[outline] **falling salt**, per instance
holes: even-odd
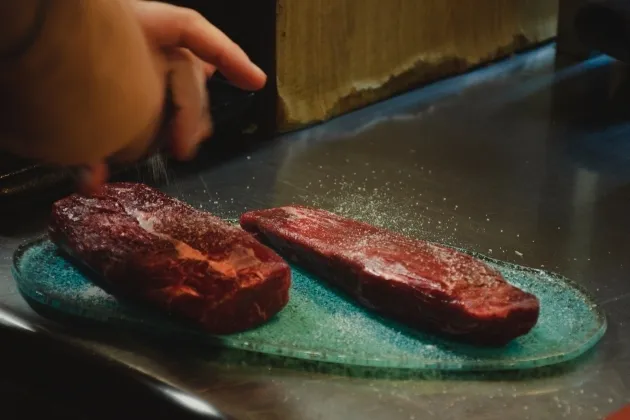
[[[247,156],[247,158],[246,156],[247,160],[251,160],[251,156]]]
[[[520,252],[515,250],[516,251],[514,251],[517,256],[522,257],[523,257],[523,253]]]

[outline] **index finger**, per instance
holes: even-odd
[[[250,60],[243,50],[226,35],[197,12],[189,9],[159,2],[143,1],[135,3],[135,7],[140,19],[141,25],[150,38],[161,47],[177,47],[186,48],[202,60],[213,65],[229,80],[242,89],[257,90],[263,87],[266,81],[266,74]]]

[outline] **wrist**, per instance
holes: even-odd
[[[52,3],[41,36],[27,54],[9,63],[0,61],[0,103],[5,111],[0,116],[0,147],[28,157],[56,164],[75,165],[101,161],[136,142],[139,147],[148,145],[158,129],[162,105],[165,67],[162,56],[151,51],[128,0],[43,0]],[[9,10],[8,0],[0,0],[0,12]],[[23,1],[37,3],[33,0],[10,0],[16,4]]]

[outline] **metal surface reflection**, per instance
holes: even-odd
[[[5,310],[0,307],[0,325],[10,328],[15,328],[32,332],[36,332],[35,328],[26,321],[12,313],[7,310]]]
[[[169,397],[173,399],[175,403],[184,406],[190,411],[199,414],[201,418],[218,419],[223,418],[222,414],[218,412],[215,408],[211,406],[205,401],[188,393],[182,391],[176,388],[170,387],[162,387],[161,391]]]
[[[198,419],[219,420],[226,419],[218,410],[202,399],[141,372],[125,364],[118,363],[88,350],[63,337],[57,331],[47,329],[14,313],[0,305],[0,333],[3,343],[0,353],[0,367],[2,371],[2,382],[27,394],[32,402],[42,400],[53,403],[53,407],[45,406],[38,415],[61,414],[75,418],[107,419],[134,416],[140,416],[155,419]],[[2,418],[25,418],[17,412],[3,414]]]

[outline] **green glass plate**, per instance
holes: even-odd
[[[13,273],[20,292],[32,305],[47,308],[49,314],[78,317],[82,319],[172,337],[200,339],[214,345],[300,359],[375,368],[457,371],[480,371],[526,369],[564,362],[579,356],[596,344],[606,331],[606,317],[582,289],[565,278],[544,271],[526,268],[475,255],[500,271],[510,283],[534,294],[540,299],[541,311],[538,324],[528,335],[518,338],[504,348],[479,348],[411,330],[400,325],[373,315],[311,275],[294,267],[290,301],[285,309],[265,325],[247,332],[218,337],[209,335],[184,323],[148,308],[119,301],[92,283],[86,275],[58,253],[57,248],[45,237],[19,247],[14,257]]]

